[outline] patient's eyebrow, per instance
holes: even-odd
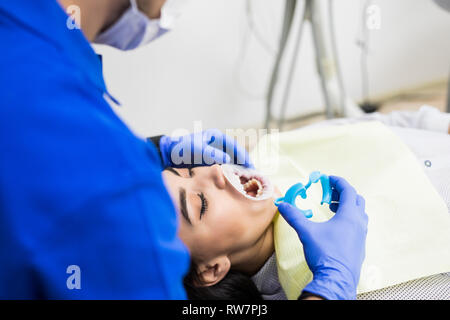
[[[180,175],[177,171],[170,167],[166,167],[168,168],[164,169],[178,176],[180,176]]]
[[[191,226],[193,224],[191,223],[187,209],[186,200],[186,191],[184,188],[180,188],[179,190],[179,194],[180,208],[182,215]]]

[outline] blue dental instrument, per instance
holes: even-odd
[[[304,210],[298,208],[295,203],[296,198],[300,195],[303,199],[307,199],[307,191],[310,186],[314,183],[321,182],[322,190],[322,197],[321,206],[324,203],[331,204],[331,196],[332,190],[330,186],[329,178],[327,175],[323,174],[318,171],[315,171],[310,174],[308,183],[305,186],[301,183],[294,184],[293,186],[288,189],[284,197],[281,197],[275,200],[275,205],[278,206],[282,202],[286,202],[297,207],[301,213],[305,215],[306,218],[311,218],[313,215],[312,209]]]

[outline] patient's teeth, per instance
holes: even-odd
[[[254,198],[260,196],[263,192],[263,187],[260,181],[254,178],[251,178],[250,180],[246,182],[243,186],[244,191],[245,191],[248,195],[250,191],[255,192]],[[256,186],[256,190],[255,188]]]
[[[240,166],[234,165],[226,164],[221,166],[224,174],[230,184],[238,191],[243,194],[246,198],[254,200],[263,200],[267,199],[272,196],[273,192],[273,186],[261,177],[255,174],[256,173]]]

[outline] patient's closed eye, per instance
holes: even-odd
[[[200,193],[196,195],[198,195],[201,201],[200,219],[200,221],[202,217],[207,210],[208,208],[208,202],[203,193]]]

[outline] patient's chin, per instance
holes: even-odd
[[[275,195],[273,199],[274,200],[282,196],[282,194],[278,187],[275,186],[274,189],[274,195]]]

